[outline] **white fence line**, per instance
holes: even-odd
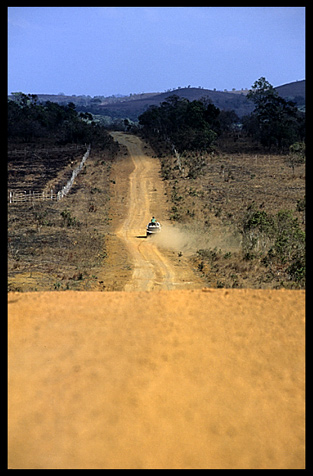
[[[73,170],[71,178],[63,188],[62,190],[58,192],[57,196],[57,200],[59,200],[63,198],[68,193],[71,188],[76,177],[84,166],[84,164],[88,157],[90,152],[90,145],[89,145],[85,154],[84,155],[82,160],[78,166]]]
[[[31,191],[27,192],[26,191],[22,192],[9,191],[8,196],[8,201],[11,205],[13,203],[24,202],[28,202],[46,200],[57,200],[57,194],[55,194],[52,189],[50,192],[46,191],[40,192]]]
[[[29,201],[50,200],[60,200],[67,195],[71,188],[73,184],[75,179],[79,173],[82,169],[90,153],[91,146],[89,145],[86,152],[83,157],[80,163],[73,171],[71,177],[64,187],[58,193],[54,193],[53,190],[40,192],[30,191],[27,193],[26,191],[22,192],[8,191],[8,202],[10,203],[25,202]]]

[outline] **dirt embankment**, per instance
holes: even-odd
[[[194,289],[203,286],[177,253],[143,237],[145,225],[153,213],[166,225],[166,203],[162,198],[162,181],[155,181],[157,163],[146,157],[137,138],[129,145],[130,158],[123,165],[130,170],[115,180],[124,180],[124,190],[130,185],[129,202],[116,190],[116,208],[111,210],[117,231],[109,243],[111,247],[112,270],[117,270],[124,256],[129,260],[128,276],[124,276],[125,289],[133,292],[41,292],[8,294],[9,360],[9,467],[27,469],[128,469],[171,468],[237,469],[304,468],[304,291],[228,289]],[[122,134],[116,134],[122,142],[127,140]]]
[[[198,290],[143,292],[117,292],[9,293],[9,468],[15,468],[242,468],[304,468],[304,291],[230,290]]]

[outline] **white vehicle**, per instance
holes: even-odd
[[[161,232],[161,224],[158,222],[151,222],[147,225],[146,230],[146,236],[148,237],[153,234],[156,234]]]

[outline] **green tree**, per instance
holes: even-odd
[[[187,99],[172,95],[165,101],[161,103],[159,107],[153,106],[139,116],[139,123],[145,136],[149,139],[155,138],[169,144],[181,153],[184,150],[204,150],[209,148],[212,144],[220,131],[218,117],[219,113],[219,109],[212,104],[205,105],[202,101],[193,101],[191,102]]]
[[[73,102],[66,105],[61,105],[48,101],[44,103],[38,103],[38,99],[36,95],[27,95],[23,93],[15,93],[8,101],[8,140],[12,139],[24,142],[30,142],[37,138],[52,138],[58,143],[70,143],[89,144],[96,145],[103,149],[110,149],[113,153],[118,149],[113,139],[101,125],[96,125],[91,114],[87,112],[79,116],[76,110]]]
[[[251,129],[254,136],[260,141],[262,145],[270,148],[274,145],[279,149],[287,148],[298,139],[301,134],[302,124],[302,118],[300,113],[293,102],[287,101],[278,95],[277,91],[273,87],[264,77],[262,77],[254,83],[247,97],[254,102],[255,108],[251,116],[251,120],[255,122],[256,127]]]
[[[234,110],[221,110],[218,117],[219,122],[221,131],[226,132],[230,131],[235,123],[239,122],[239,118]]]
[[[267,98],[271,99],[272,97],[276,97],[279,95],[278,94],[273,87],[266,79],[265,77],[261,77],[256,81],[254,83],[251,88],[251,89],[247,95],[247,98],[253,100],[256,106],[262,105]]]

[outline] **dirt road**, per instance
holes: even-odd
[[[153,213],[162,221],[166,213],[161,180],[156,181],[158,163],[144,154],[139,139],[115,133],[129,148],[132,162],[130,180],[125,173],[123,190],[130,188],[129,213],[116,215],[118,239],[112,241],[116,254],[110,252],[110,259],[117,262],[118,240],[131,257],[133,272],[123,291],[97,292],[12,292],[8,294],[8,382],[9,386],[8,403],[9,469],[241,469],[301,469],[305,467],[304,417],[305,291],[229,289],[195,289],[201,285],[183,261],[173,260],[151,240],[143,238],[146,223]]]
[[[159,249],[153,238],[146,239],[146,225],[154,214],[163,226],[164,239],[166,242],[166,234],[172,226],[167,218],[166,202],[163,183],[160,176],[160,162],[145,154],[143,142],[138,137],[120,132],[111,132],[114,139],[126,146],[130,154],[134,169],[129,178],[129,204],[127,216],[116,233],[125,243],[131,257],[134,269],[131,282],[126,284],[124,291],[147,291],[165,289],[183,289],[204,287],[202,281],[195,275],[186,262],[177,268],[173,260],[169,259],[165,252]]]
[[[304,468],[304,291],[230,290],[215,289],[204,292],[200,290],[141,292],[50,292],[9,294],[9,468],[227,468]]]

